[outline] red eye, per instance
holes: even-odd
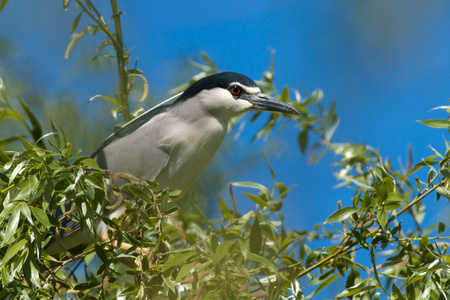
[[[235,85],[231,87],[230,90],[231,94],[235,96],[239,96],[241,93],[241,88],[238,86]]]

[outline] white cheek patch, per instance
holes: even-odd
[[[246,100],[245,100],[240,99],[236,100],[237,105],[239,108],[239,110],[243,110],[242,111],[250,108],[254,105],[250,103],[250,102]]]

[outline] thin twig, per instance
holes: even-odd
[[[446,180],[444,180],[440,182],[427,191],[423,193],[421,193],[413,200],[396,214],[397,217],[409,209],[418,202],[419,202],[424,198],[427,196],[437,188],[443,184]],[[438,177],[439,173],[438,172],[430,182],[431,183],[432,182]],[[428,184],[424,189],[424,191],[430,187],[430,184]]]
[[[120,17],[121,12],[118,10],[117,1],[115,0],[111,0],[111,5],[113,13],[113,17],[115,25],[115,32],[118,46],[116,49],[118,67],[119,77],[120,97],[122,105],[124,120],[125,122],[129,122],[131,120],[131,116],[128,101],[128,75],[125,62],[125,54],[123,50],[123,44],[121,24]]]
[[[84,6],[81,0],[76,0],[77,4],[81,7],[86,14],[100,26],[103,31],[108,37],[111,41],[117,53],[117,49],[120,48],[112,33],[106,24],[104,24]]]

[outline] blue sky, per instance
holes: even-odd
[[[433,154],[428,145],[444,151],[444,138],[449,139],[446,130],[430,129],[420,124],[416,120],[446,117],[442,112],[428,112],[432,107],[447,105],[449,96],[450,54],[450,3],[446,1],[374,1],[362,0],[334,1],[330,0],[306,1],[283,0],[279,1],[231,1],[151,1],[119,1],[119,6],[125,13],[122,18],[125,42],[129,48],[136,46],[132,53],[132,59],[139,58],[139,67],[150,80],[151,94],[158,99],[165,99],[170,88],[193,74],[191,69],[182,69],[188,59],[199,60],[201,51],[206,51],[221,70],[236,71],[261,80],[263,72],[269,68],[271,50],[276,50],[275,62],[276,82],[279,89],[286,85],[311,92],[317,88],[323,89],[325,106],[337,101],[337,113],[341,120],[333,141],[364,143],[381,150],[383,157],[391,157],[396,166],[399,158],[405,163],[408,144],[413,146],[414,162]],[[78,45],[69,60],[64,60],[64,50],[70,39],[70,26],[77,13],[72,4],[67,12],[63,11],[61,1],[43,2],[25,0],[9,2],[0,16],[0,36],[13,44],[22,59],[12,64],[24,69],[28,63],[35,66],[34,74],[41,78],[52,95],[62,94],[69,91],[77,95],[79,105],[84,106],[91,95],[111,93],[118,80],[113,72],[90,72],[86,77],[83,56],[93,54],[98,39],[89,37]],[[342,200],[345,206],[351,206],[352,191],[346,188],[334,189],[336,182],[332,173],[338,169],[329,167],[338,159],[331,153],[316,165],[308,166],[297,146],[296,128],[292,126],[279,135],[271,135],[270,140],[282,142],[282,153],[269,155],[279,181],[297,185],[283,206],[287,226],[300,230],[311,230],[316,223],[323,222],[336,208],[336,200]],[[257,153],[266,147],[263,141],[248,142],[257,128],[249,125],[236,143],[235,151],[249,151],[256,154],[257,165],[232,177],[228,181],[255,181],[271,186],[271,177],[262,157]],[[427,198],[424,203],[429,210],[425,224],[436,224],[439,220],[448,221],[449,212],[446,200],[435,202],[433,198]],[[255,206],[241,196],[240,210],[244,211]],[[100,8],[109,15],[109,7]],[[87,23],[84,17],[79,28]],[[229,168],[239,168],[229,162]],[[224,190],[221,196],[228,197]],[[85,108],[91,110],[94,104]]]

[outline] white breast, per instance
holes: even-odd
[[[227,132],[227,122],[222,122],[211,116],[203,117],[192,122],[192,120],[181,119],[176,115],[168,115],[169,118],[173,118],[173,122],[167,122],[174,125],[163,130],[164,134],[159,143],[160,147],[169,153],[169,159],[166,165],[156,177],[156,181],[163,187],[170,187],[185,190],[190,187],[203,172],[210,162],[220,145]]]

